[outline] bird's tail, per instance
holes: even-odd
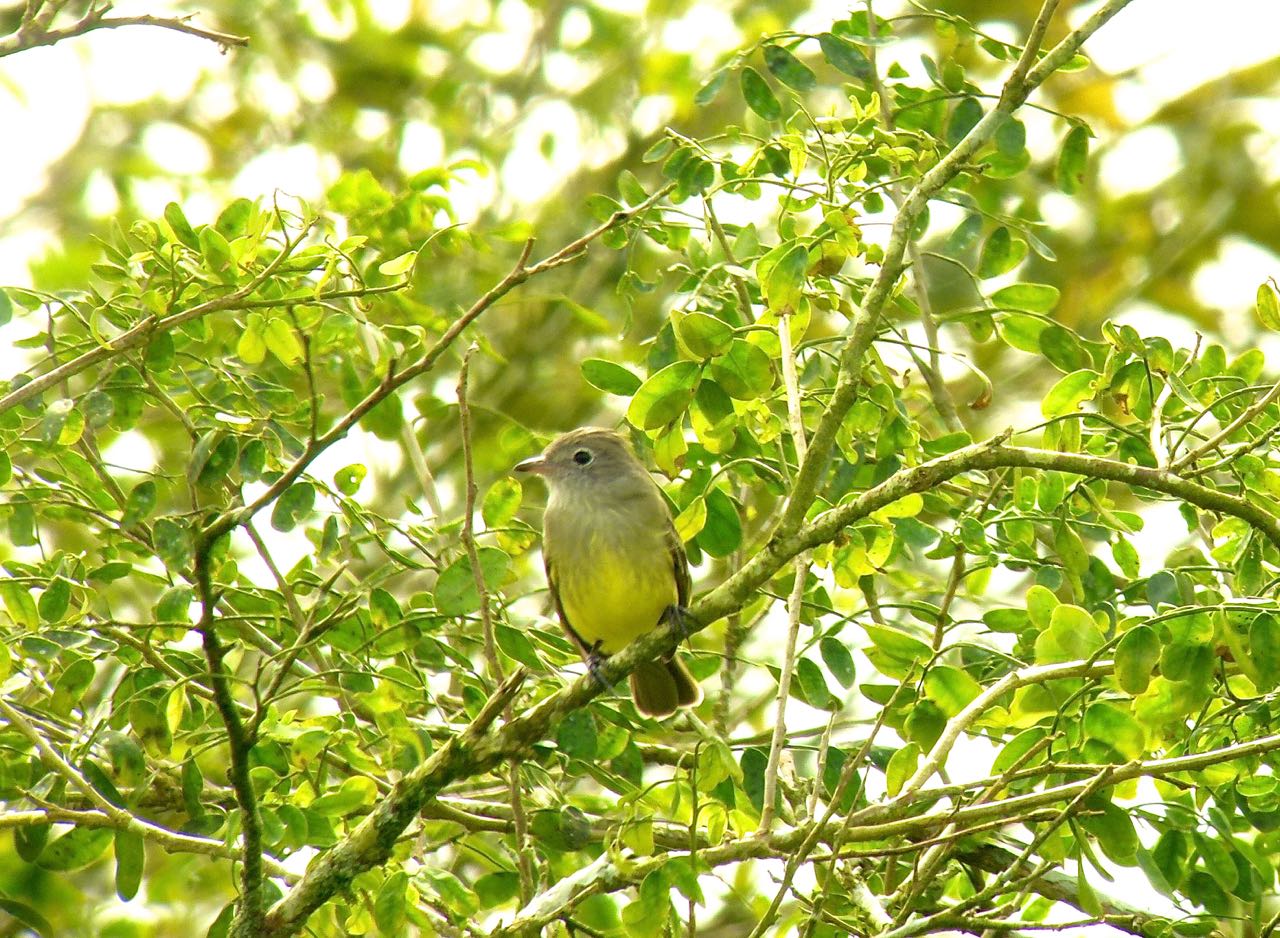
[[[701,689],[678,656],[670,659],[643,663],[633,671],[630,677],[630,685],[635,706],[640,712],[653,717],[666,717],[680,707],[692,707],[698,705],[703,698]]]

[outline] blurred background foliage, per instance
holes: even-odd
[[[536,234],[544,245],[562,244],[581,229],[587,196],[611,189],[622,168],[645,174],[639,159],[665,124],[699,140],[738,118],[742,102],[730,93],[696,104],[695,93],[726,55],[765,34],[797,26],[822,29],[832,13],[804,2],[560,2],[331,2],[210,2],[194,10],[199,22],[252,40],[197,76],[191,93],[91,108],[76,140],[49,169],[46,185],[1,223],[0,232],[39,227],[57,244],[32,268],[36,285],[52,290],[83,285],[109,221],[153,216],[169,197],[214,207],[262,177],[243,171],[275,153],[276,182],[285,192],[327,186],[345,172],[367,173],[394,206],[415,178],[461,159],[478,166],[452,201],[480,233]],[[1189,331],[1220,331],[1236,347],[1255,338],[1243,306],[1210,289],[1224,253],[1257,266],[1280,244],[1274,104],[1279,57],[1191,87],[1168,99],[1158,74],[1110,73],[1098,67],[1063,76],[1038,93],[1038,108],[1077,116],[1096,132],[1090,173],[1071,202],[1045,182],[1045,170],[1014,179],[1020,217],[1045,220],[1041,236],[1058,260],[1032,256],[1023,277],[1057,283],[1065,295],[1055,314],[1067,326],[1093,336],[1103,318],[1160,311]],[[585,342],[637,361],[645,353],[633,340],[652,335],[669,295],[663,288],[622,302],[614,292],[628,258],[602,253],[508,305],[489,335],[502,357],[537,363],[532,376],[478,367],[477,398],[493,410],[546,430],[574,427],[598,412],[601,398],[573,376]],[[896,56],[917,70],[919,54],[953,59],[982,81],[998,64],[942,26],[951,11],[1010,40],[1022,34],[1038,6],[1033,0],[1000,0],[887,6],[898,36],[911,39]],[[506,255],[482,253],[427,278],[423,303],[465,305],[505,269]],[[975,298],[966,276],[952,265],[931,260],[928,274],[938,313],[963,309]],[[979,359],[998,387],[1026,362],[1002,347],[987,345]],[[421,208],[420,237],[449,221],[441,198]],[[1030,148],[1041,158],[1056,141],[1027,116]],[[142,41],[192,48],[201,40],[151,31]],[[1125,164],[1100,183],[1096,168],[1121,149]],[[15,27],[23,4],[11,3],[0,14],[0,33]],[[1249,24],[1215,19],[1223,45]],[[118,37],[100,32],[73,43],[113,43]],[[1256,274],[1227,297],[1249,297]]]

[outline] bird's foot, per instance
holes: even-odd
[[[697,629],[698,623],[691,615],[688,609],[677,604],[671,604],[664,612],[663,620],[670,623],[674,626],[682,640],[689,638]]]
[[[599,651],[597,642],[597,647],[593,647],[585,656],[587,670],[597,685],[603,690],[608,690],[610,686],[603,673],[603,667],[607,657]]]

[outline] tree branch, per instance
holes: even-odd
[[[1237,496],[1215,490],[1170,472],[1088,455],[1010,446],[1000,437],[990,442],[975,444],[898,473],[847,502],[825,512],[789,537],[779,531],[741,568],[690,609],[699,622],[711,623],[739,608],[789,560],[802,551],[833,540],[843,528],[908,495],[924,492],[968,471],[1014,467],[1061,471],[1117,482],[1162,493],[1204,509],[1238,517],[1263,533],[1274,544],[1280,548],[1280,520],[1263,508]]]
[[[345,838],[311,864],[301,881],[268,911],[254,938],[272,938],[294,934],[303,928],[309,915],[335,894],[348,886],[357,874],[385,863],[400,835],[417,816],[425,804],[454,779],[491,769],[501,758],[486,754],[482,742],[489,728],[518,693],[529,673],[521,666],[513,671],[487,700],[471,724],[460,734],[450,739],[417,768],[402,778],[388,795]],[[508,732],[515,721],[503,727]]]
[[[29,21],[25,17],[22,25],[17,32],[0,40],[0,58],[31,49],[47,46],[97,30],[136,26],[148,26],[171,30],[215,42],[225,54],[229,49],[248,46],[248,37],[226,33],[198,26],[192,23],[192,16],[166,18],[150,15],[119,16],[113,17],[105,15],[112,9],[110,4],[91,8],[90,12],[80,20],[65,27],[51,29],[38,17]]]
[[[253,735],[247,731],[233,696],[230,679],[225,668],[225,649],[216,632],[216,595],[208,565],[214,538],[203,537],[197,545],[195,555],[195,574],[201,611],[197,630],[201,636],[209,672],[214,701],[227,732],[230,767],[228,774],[240,813],[243,836],[241,856],[242,862],[240,886],[241,892],[230,933],[233,938],[258,938],[262,930],[263,912],[262,828],[257,798],[250,776],[249,754],[254,742]]]

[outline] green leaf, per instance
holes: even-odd
[[[885,771],[887,793],[891,798],[896,796],[902,789],[903,785],[910,779],[917,769],[921,752],[920,746],[916,742],[911,742],[894,752],[889,761]]]
[[[705,360],[724,353],[729,347],[733,339],[733,327],[719,318],[701,312],[691,312],[680,318],[675,324],[675,331],[677,336],[695,357]]]
[[[176,348],[172,335],[168,332],[161,332],[154,335],[147,344],[144,359],[149,370],[153,372],[167,370],[172,366],[176,353]]]
[[[1128,711],[1104,702],[1094,702],[1087,708],[1084,719],[1084,728],[1086,735],[1105,743],[1126,759],[1138,759],[1146,752],[1145,732],[1140,724]]]
[[[7,324],[12,320],[13,305],[8,293],[4,290],[0,288],[0,327]]]
[[[831,33],[827,32],[818,36],[821,52],[828,63],[838,70],[853,77],[864,80],[871,78],[874,73],[871,63],[864,53],[854,45]]]
[[[10,504],[10,516],[8,520],[8,525],[10,540],[15,546],[30,546],[36,544],[35,531],[35,511],[31,503],[24,498],[20,497],[14,499]]]
[[[1089,556],[1081,538],[1070,524],[1060,521],[1054,525],[1054,550],[1064,570],[1077,577],[1083,577],[1089,566]]]
[[[1139,565],[1140,561],[1137,551],[1129,541],[1117,534],[1116,539],[1112,546],[1112,554],[1117,565],[1126,576],[1132,579],[1138,577],[1140,569]]]
[[[1147,584],[1147,599],[1152,608],[1158,610],[1161,605],[1178,606],[1182,600],[1176,577],[1169,570],[1160,570],[1149,578]]]
[[[397,277],[407,273],[414,267],[418,256],[418,252],[412,251],[400,255],[395,258],[382,262],[377,268],[379,273],[389,277]]]
[[[37,628],[40,620],[35,602],[28,587],[12,580],[0,580],[0,597],[8,614],[18,626],[33,630]]]
[[[981,685],[965,671],[949,665],[937,665],[926,672],[923,680],[925,695],[936,704],[948,718],[956,716],[975,698],[981,693]]]
[[[71,582],[62,576],[56,576],[42,593],[38,603],[38,610],[40,618],[46,622],[51,623],[60,622],[67,611],[71,595]]]
[[[1266,691],[1274,689],[1280,682],[1280,625],[1273,614],[1264,612],[1256,616],[1249,629],[1249,657],[1253,664],[1263,685],[1260,689]]]
[[[1000,124],[995,135],[995,143],[998,152],[1004,156],[1011,157],[1019,154],[1026,149],[1026,132],[1025,125],[1018,119],[1011,117],[1006,117]]]
[[[520,480],[507,476],[497,480],[484,495],[481,505],[481,513],[486,527],[490,530],[505,527],[515,516],[522,502],[523,489]]]
[[[730,496],[718,487],[713,486],[705,493],[706,520],[697,537],[698,546],[712,557],[723,558],[728,556],[738,549],[742,542],[742,529],[737,505]]]
[[[671,423],[683,415],[692,399],[701,374],[701,368],[697,363],[686,361],[677,361],[663,368],[648,378],[635,392],[626,414],[627,420],[639,429],[648,430],[659,428]]]
[[[315,497],[315,488],[311,482],[296,482],[284,491],[274,505],[271,516],[271,526],[281,532],[290,531],[301,521],[310,515],[314,507]]]
[[[52,925],[34,908],[24,903],[0,894],[0,908],[17,922],[34,932],[41,938],[53,938],[56,932]],[[22,829],[15,829],[15,838],[19,836]]]
[[[115,883],[116,893],[121,900],[127,902],[136,896],[141,882],[145,863],[145,845],[142,836],[130,830],[117,830],[114,835],[115,855],[116,860]]]
[[[256,210],[255,204],[247,198],[238,198],[226,206],[219,215],[215,225],[219,232],[228,238],[235,238],[245,234]]]
[[[1031,283],[1018,283],[997,290],[990,298],[991,303],[998,307],[1045,313],[1049,312],[1056,307],[1060,297],[1060,291],[1055,287],[1047,284]]]
[[[721,387],[730,397],[741,400],[753,400],[766,396],[773,388],[775,380],[773,366],[768,354],[758,346],[741,339],[734,339],[727,354],[711,360],[707,376]]]
[[[696,497],[677,514],[673,521],[674,528],[681,541],[686,543],[698,535],[706,524],[707,516],[707,505],[704,497]]]
[[[1006,744],[997,755],[992,765],[992,772],[998,774],[1004,773],[1020,762],[1046,735],[1046,730],[1042,727],[1031,727],[1021,732]],[[1042,753],[1035,761],[1042,761],[1044,757]]]
[[[396,935],[404,933],[407,920],[408,900],[408,874],[402,870],[396,870],[386,877],[380,886],[373,900],[373,919],[382,935]]]
[[[781,118],[781,105],[763,77],[754,69],[748,66],[743,69],[741,75],[741,88],[744,99],[752,111],[768,122]]]
[[[347,496],[355,495],[367,474],[367,467],[359,463],[355,463],[338,470],[334,475],[334,484],[338,491]]]
[[[1087,163],[1089,140],[1089,132],[1084,126],[1078,125],[1072,128],[1065,137],[1056,166],[1056,183],[1061,190],[1069,195],[1076,194],[1082,186]]]
[[[584,379],[592,386],[607,393],[622,396],[631,396],[642,386],[642,380],[628,369],[614,362],[601,359],[585,359],[580,366]]]
[[[211,226],[203,226],[200,231],[199,238],[200,249],[207,267],[215,273],[224,273],[232,268],[232,256],[229,244],[224,236],[215,228]]]
[[[198,236],[187,220],[180,205],[175,202],[169,202],[163,212],[163,217],[179,241],[195,251],[200,251],[200,244]]]
[[[263,330],[263,340],[266,346],[284,365],[289,366],[301,361],[304,356],[304,349],[292,324],[284,318],[276,317],[267,321]]]
[[[729,68],[722,68],[711,76],[694,94],[694,103],[699,107],[705,107],[713,101],[726,82],[729,74]]]
[[[239,470],[243,481],[256,481],[261,478],[266,464],[267,452],[265,444],[259,439],[254,439],[245,444],[241,450],[239,461]]]
[[[830,691],[820,668],[815,662],[808,658],[801,658],[796,662],[795,677],[791,689],[791,693],[807,704],[818,709],[832,710],[838,708],[839,702]]]
[[[1000,226],[985,241],[980,255],[977,272],[980,279],[989,279],[1007,273],[1018,265],[1026,255],[1027,249],[1026,243],[1020,239],[1015,239],[1008,227]]]
[[[107,425],[114,413],[115,408],[111,396],[103,391],[95,389],[84,396],[80,403],[80,407],[84,413],[88,427],[97,429]]]
[[[51,829],[51,824],[35,824],[37,825],[15,827],[13,832],[15,851],[20,858],[29,863],[34,863],[47,842]]]
[[[234,435],[225,434],[221,431],[213,431],[204,435],[197,443],[193,451],[192,460],[188,468],[188,478],[203,487],[214,487],[221,483],[235,464],[239,454],[239,443]]]
[[[1039,479],[1037,489],[1037,503],[1044,512],[1054,512],[1066,496],[1066,480],[1062,473],[1055,471],[1047,471]]]
[[[1256,297],[1256,310],[1258,319],[1264,327],[1272,331],[1280,331],[1280,302],[1275,289],[1270,283],[1264,282],[1258,286]]]
[[[587,761],[593,760],[597,752],[597,732],[594,718],[587,709],[572,710],[561,722],[556,733],[556,746],[569,757]]]
[[[635,205],[641,203],[647,198],[648,194],[633,172],[624,169],[619,176],[619,192],[628,205]]]
[[[120,527],[131,527],[151,516],[151,512],[155,512],[156,502],[156,484],[149,479],[137,483],[129,493],[128,498],[124,500],[124,513],[120,520]]]
[[[545,666],[538,655],[535,647],[523,630],[499,623],[495,627],[495,640],[498,647],[507,656],[537,672],[544,670]]]
[[[1236,888],[1239,878],[1239,873],[1231,854],[1216,836],[1212,837],[1194,831],[1193,837],[1199,859],[1215,882],[1226,892],[1230,893]]]
[[[1055,664],[1065,661],[1077,661],[1089,657],[1103,645],[1102,632],[1087,611],[1079,607],[1064,603],[1053,610],[1049,620],[1049,627],[1039,634],[1035,643],[1035,664]]]
[[[114,830],[105,828],[76,827],[62,836],[48,843],[37,858],[36,865],[46,870],[61,872],[76,870],[88,866],[100,858],[114,840]]]
[[[92,760],[86,759],[80,765],[81,773],[92,786],[96,790],[109,802],[118,807],[125,807],[126,803],[124,798],[101,766]]]
[[[1103,916],[1103,910],[1100,902],[1095,892],[1089,883],[1085,874],[1086,864],[1082,858],[1078,864],[1076,887],[1076,895],[1079,901],[1079,908],[1091,916],[1098,917]]]
[[[188,712],[188,703],[185,689],[181,686],[176,686],[167,694],[165,709],[165,719],[166,725],[171,735],[178,732]]]
[[[204,783],[203,775],[194,757],[189,757],[183,764],[181,772],[181,782],[184,805],[189,816],[194,819],[204,815],[204,810],[201,800]]]
[[[517,896],[519,888],[519,876],[516,872],[496,871],[480,876],[472,886],[480,901],[482,908],[488,909],[505,904]],[[397,934],[395,930],[388,934]]]
[[[932,650],[929,645],[899,630],[880,625],[866,624],[864,629],[875,648],[894,660],[905,663],[925,662],[932,657]]]
[[[1003,341],[1012,348],[1040,355],[1040,337],[1049,324],[1037,317],[1015,314],[1007,314],[996,319],[997,331]]]
[[[789,50],[779,45],[770,43],[764,46],[763,51],[765,63],[770,72],[783,83],[801,92],[806,92],[815,88],[817,83],[813,72],[805,65]]]
[[[768,309],[778,312],[794,309],[802,295],[808,263],[808,251],[802,243],[793,243],[769,268],[766,263],[775,256],[777,249],[766,256],[758,266],[766,268],[762,285]]]
[[[259,364],[266,359],[267,346],[263,335],[266,322],[260,313],[253,312],[248,315],[245,326],[237,342],[236,353],[238,357],[247,364]]]
[[[851,688],[855,680],[855,668],[853,658],[847,646],[836,638],[831,636],[826,636],[821,641],[819,646],[821,656],[829,671],[845,689]]]
[[[1041,413],[1047,418],[1059,417],[1077,412],[1080,403],[1093,398],[1099,376],[1096,372],[1089,369],[1081,369],[1065,376],[1058,381],[1045,396],[1041,405]]]
[[[530,821],[530,833],[541,846],[557,851],[575,850],[586,844],[590,835],[590,823],[580,809],[573,806],[567,806],[560,809],[546,809],[533,812]]]
[[[469,559],[464,556],[453,563],[443,571],[438,579],[434,590],[436,607],[441,614],[447,616],[462,616],[477,612],[480,607],[480,599]],[[509,568],[510,558],[506,553],[495,547],[484,546],[479,548],[477,553],[486,587],[491,591],[503,582]]]
[[[946,130],[946,141],[949,147],[955,147],[982,118],[983,114],[982,106],[976,98],[966,97],[959,102],[953,111]]]
[[[392,594],[380,587],[372,589],[369,599],[370,618],[376,628],[383,630],[398,624],[403,618],[403,614],[399,604]]]
[[[365,776],[352,776],[345,779],[337,791],[328,792],[318,797],[308,806],[309,810],[327,817],[342,817],[374,802],[379,791],[373,780]]]
[[[1080,369],[1089,368],[1093,363],[1092,357],[1076,334],[1059,325],[1049,325],[1040,334],[1039,341],[1041,354],[1051,363],[1066,374]]]

